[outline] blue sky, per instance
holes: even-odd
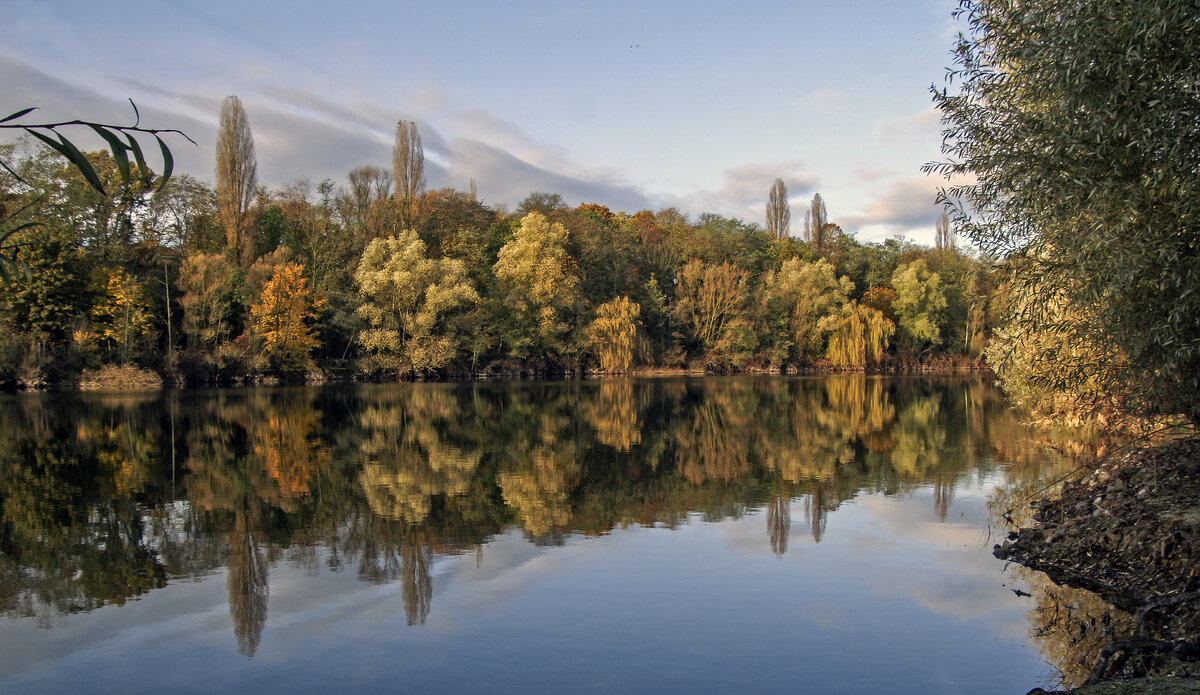
[[[511,207],[532,191],[560,192],[569,203],[596,202],[629,211],[675,206],[692,215],[710,211],[762,224],[768,189],[776,176],[786,180],[796,221],[815,191],[825,198],[831,219],[866,242],[901,234],[928,244],[938,212],[933,200],[939,181],[920,173],[921,164],[939,157],[940,127],[927,90],[942,83],[957,26],[951,16],[956,0],[707,3],[642,1],[340,2],[116,1],[0,0],[0,26],[6,27],[0,50],[0,112],[39,105],[39,118],[130,121],[129,97],[139,105],[145,125],[182,128],[200,144],[175,143],[179,170],[211,182],[216,124],[222,98],[235,93],[244,102],[256,142],[260,183],[278,187],[302,177],[344,183],[347,171],[362,163],[390,167],[392,132],[397,119],[416,120],[424,141],[430,187],[466,188],[473,177],[482,200]]]

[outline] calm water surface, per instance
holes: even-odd
[[[1019,693],[1056,682],[1075,657],[1038,622],[1050,598],[1034,578],[1009,571],[989,553],[1004,532],[992,511],[1009,490],[1062,463],[1060,454],[1022,427],[993,388],[977,380],[776,377],[534,384],[344,386],[108,396],[11,396],[0,400],[0,691],[5,692],[554,692],[732,692]]]

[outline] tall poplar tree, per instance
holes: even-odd
[[[419,200],[425,189],[424,158],[421,138],[415,122],[401,120],[397,122],[393,153],[393,177],[395,189],[395,197],[398,207],[402,224],[406,227],[415,227]]]
[[[810,244],[819,254],[826,245],[826,237],[830,229],[825,202],[820,194],[815,193],[805,219],[803,232],[804,240]]]
[[[225,231],[227,247],[232,259],[239,264],[245,265],[250,262],[253,248],[250,238],[249,212],[255,193],[257,182],[254,143],[246,113],[238,97],[229,95],[222,103],[216,149],[216,187],[219,216]]]
[[[766,210],[766,229],[773,240],[781,240],[788,235],[790,228],[790,208],[786,186],[781,178],[776,178],[770,190]]]

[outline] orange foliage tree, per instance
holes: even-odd
[[[273,367],[282,372],[299,372],[309,365],[311,351],[320,344],[309,323],[318,317],[318,313],[324,302],[312,290],[303,274],[304,266],[293,263],[286,263],[279,266],[264,286],[259,301],[251,307],[252,332],[262,343],[263,349]]]

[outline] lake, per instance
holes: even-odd
[[[972,378],[774,377],[531,383],[349,385],[128,394],[31,394],[0,397],[0,644],[0,692],[305,692],[360,691],[473,693],[620,692],[1020,693],[1073,678],[1090,657],[1066,628],[1050,626],[1049,613],[1104,609],[991,557],[1007,530],[999,518],[1020,491],[1072,466],[1070,447],[1027,429],[988,382]]]

